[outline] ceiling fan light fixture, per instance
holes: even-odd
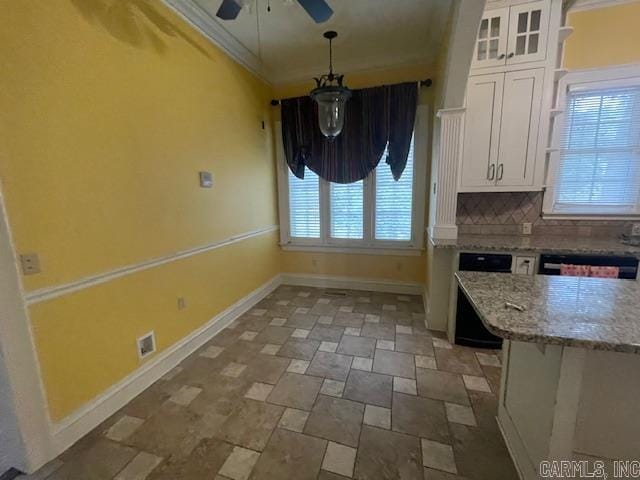
[[[336,31],[327,31],[323,36],[329,40],[330,60],[329,73],[318,78],[315,78],[316,86],[310,93],[311,98],[315,101],[318,107],[318,125],[323,135],[329,139],[333,139],[341,133],[344,125],[344,113],[347,101],[351,96],[351,91],[347,87],[343,85],[343,75],[337,75],[333,73],[332,56],[332,40],[337,37]]]

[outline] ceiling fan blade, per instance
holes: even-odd
[[[241,10],[242,6],[237,0],[224,0],[216,13],[217,17],[223,20],[232,20],[236,19],[238,15]]]
[[[328,20],[332,15],[333,11],[330,7],[325,0],[297,0],[298,2],[312,18],[316,23],[322,23]]]

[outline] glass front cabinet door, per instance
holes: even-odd
[[[544,60],[546,55],[546,45],[548,30],[549,0],[540,0],[486,11],[480,23],[472,65],[472,68],[479,68],[503,66]]]
[[[547,39],[549,18],[548,17],[549,12],[548,3],[545,1],[539,1],[510,7],[508,44],[507,49],[507,64],[514,64],[544,60],[546,56],[546,43]]]
[[[489,67],[505,65],[508,35],[509,8],[502,8],[485,12],[480,24],[474,55],[472,63],[472,67]]]

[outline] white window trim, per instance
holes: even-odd
[[[575,90],[583,88],[630,85],[640,85],[640,64],[632,64],[613,67],[579,70],[570,72],[559,80],[556,106],[560,108],[566,107],[567,93],[570,87]],[[547,176],[546,187],[543,200],[542,218],[560,220],[564,219],[577,220],[620,220],[635,219],[640,217],[640,204],[637,211],[626,214],[616,213],[610,214],[579,214],[563,212],[553,212],[553,206],[555,194],[554,189],[556,182],[560,160],[560,151],[559,147],[565,121],[565,113],[563,112],[554,117]]]
[[[351,253],[385,255],[419,255],[424,248],[424,231],[426,200],[426,181],[428,150],[429,120],[429,105],[418,105],[414,133],[414,153],[412,231],[412,238],[408,241],[367,240],[373,238],[375,215],[372,198],[364,198],[364,239],[360,240],[330,238],[330,227],[329,182],[320,178],[321,201],[320,210],[321,238],[291,238],[290,232],[288,168],[283,150],[281,122],[277,121],[275,126],[280,230],[280,244],[283,250],[336,253]],[[371,195],[375,192],[374,177],[370,176],[364,180],[364,196]]]

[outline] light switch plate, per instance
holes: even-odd
[[[532,232],[532,223],[528,222],[526,222],[522,224],[522,233],[525,235],[530,235]]]
[[[203,188],[212,188],[213,184],[213,176],[211,172],[201,171],[199,174],[200,186]]]
[[[24,254],[20,255],[20,260],[22,271],[24,275],[30,275],[40,273],[40,267],[38,255],[34,253]]]
[[[640,236],[640,223],[634,223],[632,226],[631,236]]]

